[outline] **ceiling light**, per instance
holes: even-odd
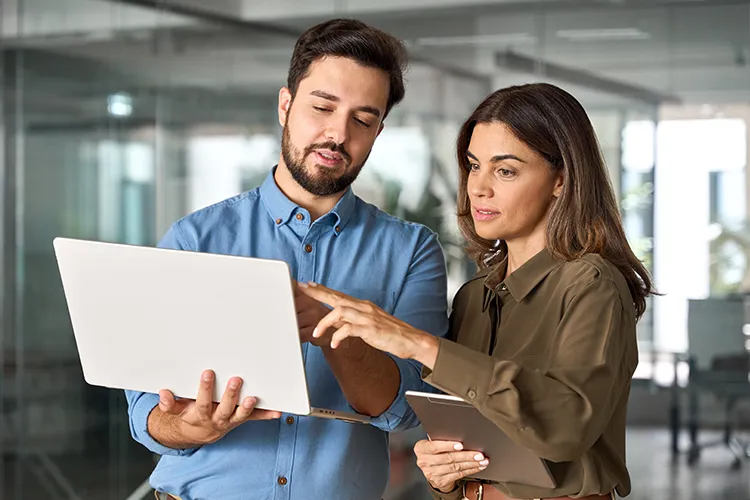
[[[462,46],[485,45],[507,45],[532,44],[536,42],[537,38],[526,33],[511,33],[509,34],[495,34],[447,37],[430,37],[420,38],[416,40],[416,45],[425,46]]]
[[[107,108],[110,115],[114,117],[127,117],[131,115],[133,110],[132,99],[130,95],[123,93],[117,93],[109,96],[107,99]]]
[[[556,32],[556,37],[567,39],[571,41],[589,41],[620,40],[644,40],[652,38],[650,34],[637,28],[615,28],[611,29],[591,29],[569,30],[560,30]]]

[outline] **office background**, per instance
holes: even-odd
[[[744,453],[742,437],[747,419],[741,408],[748,386],[745,295],[750,289],[747,158],[750,154],[750,2],[738,0],[379,0],[0,0],[0,317],[0,499],[147,499],[146,480],[155,458],[129,438],[123,393],[87,386],[83,381],[51,245],[57,235],[153,246],[171,222],[192,211],[258,185],[278,157],[280,140],[276,104],[295,38],[304,28],[330,17],[358,17],[406,40],[412,59],[405,101],[392,112],[354,191],[399,217],[423,223],[439,232],[448,262],[450,296],[473,270],[463,255],[454,216],[457,178],[453,147],[459,125],[487,93],[500,86],[546,80],[566,88],[584,104],[599,134],[632,246],[652,271],[663,297],[656,298],[639,326],[640,362],[630,408],[629,451],[636,499],[750,499],[750,465],[733,460]],[[392,477],[388,500],[426,498],[423,481],[415,471],[411,446],[419,431],[393,436]],[[699,419],[702,439],[721,429],[727,417],[736,433],[700,454],[682,431],[672,443],[669,430]]]

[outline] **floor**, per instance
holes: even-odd
[[[738,469],[732,469],[733,455],[724,446],[704,450],[698,463],[691,469],[687,464],[684,456],[674,465],[671,459],[668,434],[666,430],[642,429],[630,429],[628,436],[628,455],[633,487],[629,500],[750,500],[750,461]],[[0,499],[5,500],[100,500],[125,500],[147,474],[151,466],[148,455],[142,454],[136,449],[132,459],[126,463],[121,453],[116,462],[125,465],[116,469],[105,457],[98,461],[74,456],[53,458],[51,464],[40,457],[28,456],[24,467],[19,468],[17,460],[6,459],[0,475]],[[414,475],[414,464],[405,457],[403,465],[394,475],[399,484],[393,484],[386,496],[386,500],[420,500],[429,498],[420,479]],[[50,479],[56,475],[63,478],[62,482]],[[701,439],[709,440],[714,436],[702,435]]]
[[[677,463],[672,463],[670,449],[670,438],[666,430],[652,430],[630,429],[628,435],[628,464],[634,489],[627,499],[634,500],[750,500],[750,462],[746,462],[738,469],[732,469],[734,455],[723,445],[704,449],[698,462],[691,468],[687,465],[685,456],[681,456]],[[700,442],[718,440],[719,434],[701,433]],[[681,448],[687,449],[687,438]]]

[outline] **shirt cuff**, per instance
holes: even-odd
[[[400,375],[400,382],[397,395],[391,406],[380,415],[372,419],[371,424],[380,429],[388,432],[404,430],[417,427],[420,423],[406,399],[405,392],[409,390],[419,390],[423,385],[420,370],[421,365],[417,362],[409,360],[405,360],[389,355],[397,365]]]
[[[199,448],[179,449],[175,449],[164,446],[153,438],[148,431],[148,418],[151,412],[159,404],[159,395],[150,393],[140,393],[132,391],[126,391],[127,398],[129,403],[129,423],[132,437],[152,452],[160,455],[187,456],[195,452]]]
[[[493,370],[493,359],[489,356],[449,340],[439,338],[439,349],[433,371],[423,367],[422,374],[424,381],[447,393],[461,398],[473,404],[479,404],[485,398]]]

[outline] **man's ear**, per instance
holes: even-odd
[[[282,87],[279,92],[278,103],[278,117],[280,125],[283,127],[285,126],[290,108],[292,103],[293,97],[290,90],[286,87]]]
[[[381,121],[376,137],[379,136],[381,132],[382,132],[385,125],[385,123]]]

